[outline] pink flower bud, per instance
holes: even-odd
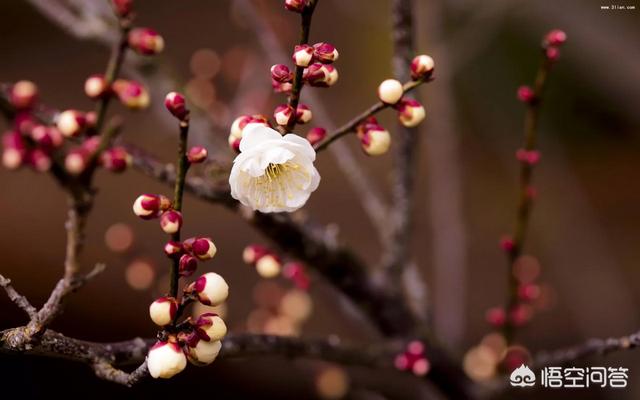
[[[293,76],[289,69],[286,65],[282,64],[275,64],[270,68],[271,73],[271,77],[273,81],[275,81],[279,83],[283,83],[292,82]]]
[[[34,82],[23,80],[15,83],[11,88],[9,92],[9,101],[14,108],[18,110],[29,109],[33,107],[37,101],[38,95],[38,89]]]
[[[428,79],[433,73],[435,64],[433,58],[427,55],[419,55],[414,57],[412,61],[410,66],[411,72],[411,78],[415,81],[423,79]]]
[[[133,5],[133,0],[111,0],[115,13],[120,17],[126,17],[130,15],[132,11]]]
[[[321,127],[316,127],[312,129],[307,133],[306,137],[308,141],[309,141],[311,145],[314,145],[320,142],[325,138],[327,134],[326,129],[325,129]]]
[[[195,322],[195,326],[202,331],[203,336],[205,340],[210,341],[217,341],[221,340],[225,336],[227,332],[227,328],[225,322],[217,314],[213,313],[206,313],[199,316]]]
[[[307,5],[308,5],[308,0],[285,0],[284,2],[284,6],[287,10],[295,12],[302,13]]]
[[[205,305],[216,306],[224,302],[228,296],[229,287],[225,280],[220,275],[210,272],[201,276],[187,288],[187,292],[193,292],[197,295],[200,302]]]
[[[160,211],[161,204],[161,200],[158,195],[148,194],[143,194],[138,197],[133,204],[133,208],[134,214],[143,219],[151,219],[157,217]]]
[[[88,160],[90,155],[85,149],[81,147],[77,147],[68,151],[64,162],[65,170],[70,174],[75,176],[79,175],[84,172],[87,167]]]
[[[208,155],[208,151],[204,147],[200,146],[195,146],[191,148],[190,148],[188,152],[187,153],[187,158],[190,163],[195,164],[201,163],[205,161],[206,160]]]
[[[52,159],[47,153],[40,149],[35,149],[31,150],[28,154],[28,158],[29,162],[33,167],[36,170],[40,172],[44,172],[48,171],[51,167],[52,163]]]
[[[35,119],[29,111],[18,111],[14,117],[13,123],[14,125],[14,129],[21,133],[25,135],[29,135],[34,127],[38,125],[37,121]]]
[[[290,93],[293,87],[292,83],[291,82],[287,82],[281,83],[272,79],[272,87],[275,93]]]
[[[294,262],[290,262],[285,265],[283,271],[284,276],[292,281],[297,288],[304,290],[308,290],[310,284],[310,280],[304,268],[300,263]]]
[[[518,149],[516,152],[516,156],[517,160],[523,163],[531,165],[536,165],[539,161],[541,156],[539,151],[535,150]]]
[[[420,358],[414,362],[412,367],[411,369],[414,375],[419,376],[424,376],[428,373],[431,368],[431,366],[429,362],[426,358]]]
[[[495,307],[488,309],[485,316],[488,323],[495,327],[499,327],[503,326],[506,321],[506,314],[503,308],[498,307]]]
[[[531,283],[526,283],[528,284],[523,284],[518,287],[518,297],[523,301],[528,302],[536,300],[540,294],[540,288],[538,285]]]
[[[311,120],[313,116],[311,109],[305,104],[300,103],[297,107],[296,115],[296,119],[297,123],[301,124],[305,124],[311,121]]]
[[[544,43],[550,46],[559,46],[565,43],[567,38],[567,36],[565,32],[559,29],[554,29],[547,33],[546,37],[545,35]]]
[[[190,345],[188,348],[188,358],[190,362],[194,365],[199,366],[203,366],[211,364],[217,357],[220,351],[222,345],[220,341],[212,341],[198,340],[195,346],[191,347]]]
[[[27,156],[27,151],[26,144],[19,132],[14,131],[10,131],[2,135],[3,148],[2,161],[4,167],[13,171],[23,165]]]
[[[166,210],[160,217],[160,224],[161,228],[165,233],[169,234],[173,234],[177,232],[181,229],[182,223],[182,216],[180,212],[175,210]]]
[[[560,52],[559,48],[552,46],[551,46],[545,49],[545,55],[548,60],[552,62],[556,62],[560,57]]]
[[[252,244],[245,247],[243,251],[242,257],[244,262],[248,264],[255,264],[259,258],[263,256],[268,253],[267,249],[263,246],[256,244]]]
[[[403,97],[404,91],[402,84],[398,80],[392,79],[387,79],[380,84],[378,88],[378,96],[380,100],[384,103],[389,104],[395,104]]]
[[[338,78],[338,72],[336,68],[331,65],[318,63],[314,63],[304,70],[303,79],[310,85],[316,87],[328,87],[333,85],[337,82]]]
[[[514,239],[510,236],[504,235],[506,236],[501,237],[500,242],[500,246],[503,251],[507,253],[508,253],[512,252],[515,248],[515,244]]]
[[[294,52],[292,58],[294,63],[299,67],[306,67],[310,64],[313,59],[314,50],[313,47],[307,44],[300,45],[295,45]]]
[[[374,156],[382,155],[387,152],[391,144],[391,137],[389,132],[385,129],[378,125],[379,126],[373,126],[362,133],[358,135],[360,139],[362,148],[367,155]]]
[[[149,312],[151,320],[157,325],[162,327],[170,324],[174,320],[178,307],[176,299],[172,297],[160,297],[151,304],[149,308]]]
[[[103,74],[96,74],[91,76],[85,81],[84,88],[85,94],[91,99],[97,99],[101,98],[111,91]]]
[[[293,108],[289,105],[283,104],[276,107],[273,114],[277,124],[282,126],[286,126],[289,122],[293,115]]]
[[[175,92],[171,92],[166,95],[164,104],[171,114],[177,118],[182,121],[189,115],[189,111],[186,107],[186,102],[185,98],[182,94]]]
[[[163,249],[166,255],[170,258],[176,257],[181,255],[185,252],[184,251],[182,244],[179,242],[173,241],[169,241],[164,245]]]
[[[180,258],[179,263],[179,272],[180,276],[187,277],[191,276],[196,271],[197,267],[197,259],[191,255],[187,254],[183,254]]]
[[[185,240],[185,248],[193,253],[194,256],[203,261],[209,260],[214,257],[217,251],[216,247],[211,239],[212,238],[201,237],[190,239]]]
[[[526,85],[523,85],[518,88],[517,92],[517,96],[518,100],[524,103],[533,103],[535,99],[535,93],[532,88]]]
[[[417,101],[413,99],[402,99],[397,106],[398,114],[398,118],[401,124],[407,127],[414,127],[424,120],[425,116],[425,110],[423,106]]]
[[[64,140],[62,135],[59,130],[53,127],[49,127],[42,125],[38,125],[31,129],[30,134],[32,140],[41,148],[45,150],[49,151],[55,148],[62,146]]]
[[[124,106],[133,110],[137,110],[147,108],[150,102],[149,92],[139,83],[134,81],[130,81],[122,79],[119,79],[114,82],[112,86],[120,101]]]
[[[100,160],[102,166],[108,170],[116,173],[125,171],[132,163],[132,158],[125,148],[121,147],[113,147],[106,150],[102,153]]]
[[[337,60],[339,56],[337,49],[332,45],[328,43],[324,42],[320,42],[313,45],[313,59],[325,64],[330,64]]]
[[[76,110],[67,110],[62,112],[57,116],[56,121],[56,125],[59,131],[66,137],[75,137],[79,136],[86,125],[86,119],[84,113]]]
[[[158,341],[150,350],[147,357],[147,365],[150,375],[154,378],[160,378],[167,379],[172,377],[182,371],[186,366],[187,358],[174,337],[170,337],[169,341],[166,342]]]
[[[256,271],[261,277],[266,279],[275,277],[279,275],[281,270],[281,263],[278,257],[274,254],[266,254],[259,258],[256,263]]]
[[[128,42],[130,47],[139,54],[146,55],[154,55],[160,53],[164,47],[164,39],[156,31],[150,28],[136,28],[129,31]]]

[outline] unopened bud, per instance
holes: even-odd
[[[86,120],[85,115],[81,111],[75,110],[67,110],[62,112],[57,116],[56,121],[56,125],[59,131],[66,137],[75,137],[79,136],[82,132],[86,125]]]
[[[180,120],[184,120],[188,115],[189,111],[186,107],[186,102],[185,98],[182,94],[175,92],[171,92],[166,95],[164,104],[171,114]]]
[[[292,83],[290,82],[286,82],[282,83],[274,80],[272,78],[272,87],[275,93],[290,93],[293,87]]]
[[[161,228],[165,233],[169,234],[173,234],[177,232],[181,229],[182,223],[182,216],[180,212],[175,210],[166,210],[160,217],[160,224]]]
[[[221,317],[214,313],[206,313],[199,316],[196,321],[195,324],[196,327],[202,330],[206,339],[210,341],[216,341],[221,340],[225,336],[227,332],[227,328],[225,323]]]
[[[253,244],[245,247],[243,251],[242,257],[244,262],[248,264],[255,264],[259,258],[268,253],[267,249],[263,246],[257,244]]]
[[[380,84],[378,88],[378,96],[380,100],[384,103],[389,104],[395,104],[403,97],[404,91],[402,84],[398,80],[392,79],[387,79]]]
[[[398,112],[398,118],[401,124],[407,127],[414,127],[424,120],[425,116],[425,110],[423,106],[417,101],[413,99],[402,99],[398,104],[397,108]]]
[[[112,172],[116,172],[116,173],[125,171],[132,163],[132,158],[125,148],[121,147],[113,147],[104,151],[101,155],[100,160],[103,167]]]
[[[293,79],[292,73],[286,65],[282,64],[275,64],[270,68],[271,74],[271,78],[275,81],[281,83],[291,82]]]
[[[262,115],[242,115],[234,120],[231,126],[230,130],[230,134],[228,140],[230,147],[239,153],[239,145],[242,138],[242,133],[245,127],[251,123],[255,123],[269,127],[268,119]]]
[[[47,153],[40,149],[37,148],[32,150],[28,153],[28,158],[29,162],[33,167],[36,170],[40,172],[46,172],[51,168],[52,162],[51,156],[47,154]]]
[[[164,326],[168,325],[172,322],[175,317],[178,307],[176,299],[172,297],[160,297],[151,304],[149,308],[149,312],[151,320],[158,326]]]
[[[147,357],[147,365],[150,375],[154,378],[162,378],[167,379],[172,377],[182,371],[186,366],[187,358],[174,337],[172,337],[166,342],[158,341],[150,350]]]
[[[540,151],[534,150],[518,149],[516,152],[516,156],[517,160],[525,164],[534,165],[538,163],[541,157]]]
[[[391,144],[391,137],[389,131],[388,131],[380,126],[375,126],[368,129],[361,134],[359,136],[362,148],[367,155],[374,156],[382,155],[387,152]]]
[[[336,68],[332,65],[325,64],[319,63],[314,63],[304,70],[303,79],[312,86],[319,87],[328,87],[334,85],[337,81],[339,76]]]
[[[91,99],[97,99],[102,97],[106,95],[110,90],[108,85],[104,76],[100,74],[90,76],[85,82],[84,87],[85,94]]]
[[[312,146],[320,142],[325,138],[327,134],[326,129],[325,129],[321,127],[314,127],[316,128],[312,128],[307,134],[306,137]]]
[[[11,170],[14,170],[22,166],[27,155],[27,151],[26,144],[19,132],[11,131],[4,134],[2,138],[3,147],[2,162],[4,167]]]
[[[62,135],[59,130],[53,127],[49,127],[42,125],[38,125],[32,128],[30,134],[33,141],[41,148],[47,150],[51,150],[58,147],[62,146],[64,140]]]
[[[38,95],[38,88],[32,81],[23,80],[15,83],[11,88],[9,92],[9,99],[12,106],[18,110],[29,109],[33,107],[37,101]]]
[[[210,238],[203,237],[199,237],[191,240],[185,241],[185,247],[188,243],[189,249],[194,256],[203,261],[209,260],[214,257],[217,251],[216,246]]]
[[[508,253],[512,252],[515,248],[515,243],[514,239],[510,236],[504,235],[506,236],[501,237],[500,242],[500,247],[504,252]]]
[[[296,116],[296,122],[300,124],[305,124],[311,121],[311,120],[313,116],[311,109],[305,104],[300,103],[297,107]]]
[[[204,162],[207,158],[208,154],[208,152],[205,147],[199,146],[195,146],[191,148],[190,148],[187,153],[187,157],[188,161],[192,164],[196,164]]]
[[[79,147],[70,150],[65,157],[64,165],[66,171],[70,174],[75,176],[79,175],[84,172],[87,167],[89,157],[89,153],[83,148]]]
[[[256,271],[261,277],[266,279],[275,277],[279,275],[281,271],[281,263],[279,259],[276,255],[272,254],[266,254],[258,259],[256,263]]]
[[[277,124],[285,127],[293,116],[293,108],[289,105],[283,104],[276,107],[273,114]]]
[[[533,103],[536,97],[535,94],[534,90],[530,87],[526,85],[523,85],[518,88],[517,92],[517,96],[518,100],[524,103],[529,103],[527,104]]]
[[[295,12],[302,13],[307,5],[308,5],[308,0],[285,0],[284,2],[284,6],[287,10]]]
[[[180,258],[179,263],[179,272],[180,276],[184,277],[188,277],[192,275],[196,271],[197,267],[197,259],[191,255],[187,254],[183,254]]]
[[[146,55],[154,55],[160,53],[164,47],[164,39],[156,31],[150,28],[135,28],[129,32],[128,41],[130,47],[139,54]]]
[[[220,341],[212,341],[198,340],[196,345],[194,347],[188,346],[188,358],[191,363],[197,366],[203,366],[211,364],[217,357],[220,351],[222,345]]]
[[[320,42],[313,45],[313,59],[326,64],[332,63],[338,59],[339,54],[336,48],[332,45],[328,43],[324,42]]]
[[[139,83],[134,81],[130,81],[122,79],[118,79],[113,84],[113,89],[122,104],[128,108],[135,110],[143,109],[149,106],[150,100],[149,94],[145,87]]]
[[[414,80],[428,79],[433,73],[435,64],[433,58],[427,55],[419,55],[414,57],[412,61],[410,66],[411,74],[411,78]]]
[[[548,60],[552,62],[553,62],[557,61],[560,57],[560,52],[559,48],[554,46],[551,46],[545,49],[545,55]]]
[[[174,241],[170,241],[165,244],[163,248],[164,252],[167,256],[171,258],[176,257],[183,254],[184,250],[181,243],[179,242]]]
[[[565,43],[567,38],[567,36],[565,32],[559,29],[554,29],[547,33],[547,34],[544,39],[544,44],[551,46],[559,46]]]
[[[307,44],[300,45],[296,45],[294,51],[292,58],[297,67],[306,67],[310,64],[313,59],[314,50],[313,47]]]
[[[133,5],[133,0],[111,0],[115,13],[120,17],[126,17],[130,15],[132,11]]]
[[[151,219],[157,217],[160,211],[161,204],[161,200],[158,195],[148,194],[143,194],[138,197],[134,202],[133,207],[134,214],[143,219]]]
[[[201,276],[187,288],[187,292],[193,292],[197,295],[200,302],[205,305],[216,306],[222,303],[227,299],[229,290],[228,284],[226,282],[221,276],[213,272],[209,272]]]

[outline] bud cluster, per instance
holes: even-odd
[[[563,31],[558,29],[554,29],[547,33],[543,39],[542,44],[542,49],[547,60],[551,62],[554,62],[558,60],[560,56],[560,47],[565,43],[567,39],[567,34]]]
[[[3,148],[2,163],[7,169],[16,169],[22,166],[29,166],[39,172],[49,171],[52,166],[54,158],[62,160],[64,169],[71,175],[75,176],[85,172],[91,159],[94,157],[100,143],[100,138],[94,135],[96,116],[95,112],[84,112],[80,110],[71,109],[60,112],[55,115],[51,124],[42,123],[37,113],[39,107],[37,86],[30,81],[19,81],[10,87],[9,94],[10,103],[16,112],[11,130],[3,134],[2,141]],[[96,160],[98,164],[113,172],[123,172],[131,163],[131,157],[123,147],[114,146],[104,151]]]
[[[395,357],[394,364],[397,369],[401,371],[408,371],[417,376],[425,376],[429,371],[431,366],[430,363],[426,357],[424,343],[417,340],[415,340],[408,343],[404,351]]]

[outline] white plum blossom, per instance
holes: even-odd
[[[307,201],[311,193],[317,189],[320,181],[320,176],[313,164],[316,156],[315,150],[307,140],[294,134],[281,135],[273,129],[257,124],[250,124],[245,128],[240,145],[240,153],[234,161],[229,180],[232,196],[246,206],[263,213],[280,212],[292,212],[302,207]]]

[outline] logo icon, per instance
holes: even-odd
[[[518,387],[526,387],[535,385],[536,377],[532,370],[526,365],[522,364],[521,366],[517,368],[511,373],[510,378],[510,385]]]

